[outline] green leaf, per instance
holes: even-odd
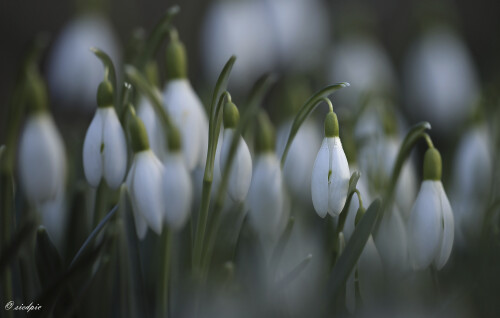
[[[327,295],[329,295],[330,299],[334,299],[343,289],[343,287],[348,277],[355,266],[373,229],[380,212],[380,199],[376,199],[369,207],[364,215],[356,227],[352,235],[343,252],[338,259],[334,267],[328,283],[328,291]]]
[[[349,183],[346,202],[339,216],[338,228],[338,232],[343,230],[343,229],[352,198],[357,186],[358,181],[360,177],[360,173],[358,171],[354,171],[351,176]]]
[[[180,7],[177,5],[170,7],[155,26],[150,35],[146,41],[145,48],[137,58],[135,65],[141,70],[145,67],[148,62],[149,61],[154,58],[154,56],[160,46],[162,42],[166,37],[169,29],[172,18],[177,15],[180,11]]]
[[[281,290],[287,286],[295,280],[305,269],[310,262],[312,258],[312,254],[309,254],[301,261],[288,273],[283,276],[276,284],[276,289]]]
[[[283,166],[286,160],[290,146],[299,129],[302,124],[312,112],[323,100],[325,98],[341,88],[348,87],[350,84],[346,82],[342,82],[328,86],[317,92],[310,97],[301,108],[297,114],[292,124],[291,130],[281,159],[281,166]]]
[[[31,220],[25,222],[13,236],[10,241],[2,250],[0,256],[0,273],[2,273],[5,269],[17,256],[24,245],[29,242],[36,229],[36,225],[35,221]]]
[[[44,227],[40,226],[38,229],[37,234],[35,252],[35,261],[37,269],[39,279],[41,284],[44,288],[48,286],[59,274],[63,269],[63,264],[62,259],[57,250],[50,239]]]

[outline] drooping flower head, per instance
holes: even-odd
[[[315,161],[312,173],[311,186],[311,191],[314,208],[319,216],[324,218],[327,213],[333,216],[338,216],[344,207],[347,195],[350,176],[348,163],[339,136],[339,129],[337,117],[335,113],[331,110],[328,114],[325,120],[325,136]]]
[[[83,151],[83,163],[85,175],[90,185],[94,187],[98,186],[103,177],[110,188],[115,189],[119,187],[122,182],[126,172],[127,162],[127,151],[125,134],[122,127],[115,110],[113,106],[113,88],[111,84],[108,80],[104,80],[99,86],[97,96],[98,108],[85,136]]]
[[[134,154],[133,161],[127,176],[126,182],[132,205],[137,235],[141,240],[145,237],[148,226],[157,234],[161,234],[164,215],[162,205],[162,198],[163,194],[162,187],[163,165],[149,147],[148,137],[143,122],[134,114],[130,116],[129,123],[131,142],[131,147]]]
[[[235,134],[235,129],[239,119],[239,113],[235,104],[229,101],[225,104],[223,117],[224,121],[224,134],[220,159],[220,167],[221,173],[228,163],[230,149],[233,138],[238,138],[238,144],[234,159],[231,166],[227,191],[231,199],[236,202],[241,202],[246,198],[250,185],[252,177],[252,161],[249,149],[244,139],[240,136]]]
[[[410,257],[412,264],[415,269],[426,269],[432,262],[439,270],[445,265],[451,253],[454,236],[454,220],[451,207],[441,181],[441,174],[442,166],[440,152],[434,148],[429,148],[426,153],[424,159],[424,179],[411,212],[408,226],[409,236],[409,243]]]

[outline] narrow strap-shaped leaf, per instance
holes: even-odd
[[[32,236],[36,229],[36,223],[33,221],[26,221],[20,228],[12,237],[10,242],[2,250],[0,257],[0,273],[2,273],[9,264],[13,261],[20,251],[23,246],[27,243]]]
[[[344,82],[328,86],[322,89],[310,97],[300,109],[293,121],[290,133],[284,149],[284,151],[281,160],[281,166],[283,166],[286,160],[287,155],[292,142],[298,131],[301,125],[318,105],[322,102],[322,99],[330,95],[341,88],[348,87],[350,83]]]
[[[309,254],[301,261],[288,273],[283,276],[276,284],[276,289],[280,290],[286,287],[296,279],[305,269],[310,262],[312,258],[312,254]]]
[[[53,280],[59,275],[63,268],[63,264],[62,259],[56,248],[53,244],[48,235],[45,228],[43,226],[39,226],[37,233],[35,252],[35,261],[39,279],[41,284],[43,288],[47,287],[52,280]]]
[[[172,18],[180,12],[180,8],[178,5],[174,5],[166,11],[166,12],[155,26],[150,35],[146,41],[145,47],[143,51],[138,56],[135,64],[138,68],[142,70],[145,66],[149,60],[153,59],[154,56],[160,46],[162,42],[166,37]]]
[[[85,241],[73,259],[70,264],[70,267],[74,266],[77,262],[83,253],[88,247],[93,240],[101,231],[106,225],[108,222],[115,214],[118,209],[118,205],[115,205],[108,213],[99,223],[96,227],[91,233]]]
[[[376,199],[369,207],[356,227],[342,254],[341,254],[336,263],[331,274],[328,284],[328,291],[327,295],[332,299],[337,296],[339,292],[343,290],[343,286],[358,260],[369,237],[373,229],[380,212],[380,200]]]

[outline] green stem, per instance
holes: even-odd
[[[101,180],[98,187],[96,191],[96,196],[94,210],[94,214],[93,227],[96,227],[104,216],[106,212],[107,198],[107,189],[104,181],[102,180]]]
[[[160,274],[159,272],[160,284],[158,285],[157,302],[157,318],[164,318],[169,316],[169,299],[168,295],[169,287],[170,265],[172,248],[172,242],[173,234],[170,229],[165,229],[162,234],[161,239],[161,247],[160,254],[161,252]]]
[[[11,237],[11,230],[13,222],[13,216],[12,212],[13,202],[13,194],[12,176],[8,173],[1,171],[0,188],[0,202],[2,210],[0,212],[2,220],[1,225],[2,229],[0,237],[0,248],[3,250],[9,242]],[[9,301],[13,300],[12,283],[12,274],[10,266],[7,266],[1,275],[0,280],[2,287],[2,296],[3,294],[2,304],[5,304]],[[6,313],[7,317],[13,317],[13,312],[9,310]]]
[[[205,232],[207,224],[209,206],[210,204],[210,200],[212,184],[212,180],[206,180],[204,177],[203,183],[201,203],[196,230],[195,240],[194,244],[193,253],[193,270],[200,271],[203,242],[205,236]]]

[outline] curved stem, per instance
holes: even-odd
[[[161,255],[160,272],[159,274],[160,282],[158,285],[157,302],[157,318],[164,318],[169,316],[168,296],[169,286],[170,266],[173,232],[169,229],[165,229],[162,234],[160,248],[161,246],[160,255]]]

